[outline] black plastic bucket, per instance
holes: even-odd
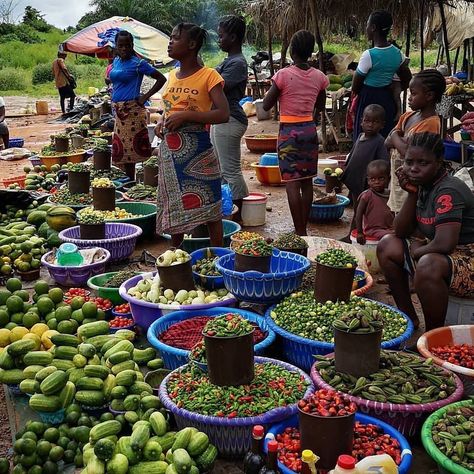
[[[367,376],[378,371],[380,367],[380,355],[381,349],[382,329],[369,333],[357,333],[344,331],[334,328],[335,350],[335,368],[337,372],[346,373],[356,377]]]
[[[164,289],[170,289],[176,292],[182,289],[189,291],[196,289],[193,277],[191,260],[186,262],[169,266],[156,266],[159,274],[161,285]]]
[[[68,152],[69,150],[69,138],[57,137],[54,138],[55,144],[55,148],[56,152]]]
[[[207,362],[209,378],[212,384],[220,386],[231,386],[248,385],[254,380],[254,350],[253,331],[248,334],[240,336],[230,337],[216,337],[204,335]]]
[[[253,271],[257,271],[263,273],[270,273],[271,260],[272,256],[252,256],[235,253],[235,258],[234,271],[240,272]]]
[[[106,227],[104,222],[100,224],[79,224],[80,228],[80,238],[83,240],[92,240],[105,239],[106,232],[105,231]]]
[[[108,151],[94,151],[93,156],[94,169],[97,170],[110,170],[111,168],[111,154],[110,150],[106,150]]]
[[[143,171],[144,169],[144,176],[143,180],[144,184],[150,186],[157,187],[158,183],[158,169],[155,167],[148,166],[144,166]]]
[[[314,296],[317,301],[323,303],[327,301],[347,301],[350,299],[355,272],[355,268],[341,268],[333,267],[316,262],[316,270]]]
[[[325,185],[326,193],[332,193],[334,190],[336,193],[340,193],[342,189],[342,181],[337,177],[329,176],[325,176]]]
[[[114,186],[109,188],[92,188],[93,200],[93,205],[94,209],[99,210],[109,210],[111,211],[115,209],[115,195],[116,191]]]
[[[90,190],[90,171],[82,172],[72,171],[68,171],[68,188],[71,194],[76,194],[80,193],[84,194],[88,194]]]

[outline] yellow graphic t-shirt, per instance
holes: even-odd
[[[183,79],[177,79],[176,74],[177,70],[172,70],[169,74],[169,79],[164,94],[162,95],[164,106],[165,118],[175,112],[190,111],[206,112],[211,110],[212,102],[210,95],[210,91],[218,84],[224,84],[224,79],[212,68],[203,67],[190,76]]]

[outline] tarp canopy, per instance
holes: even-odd
[[[108,58],[112,56],[111,49],[113,46],[113,36],[114,31],[123,30],[129,31],[134,37],[134,48],[137,54],[144,58],[152,61],[161,62],[165,64],[171,61],[167,54],[167,49],[169,38],[166,34],[153,27],[128,17],[123,17],[115,16],[106,20],[100,21],[85,28],[72,36],[60,45],[60,49],[66,52],[88,55],[94,55],[100,58]]]

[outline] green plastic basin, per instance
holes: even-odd
[[[87,286],[91,289],[95,291],[99,297],[106,298],[110,300],[114,305],[119,305],[126,302],[119,296],[119,288],[111,288],[103,286],[108,280],[119,272],[108,272],[91,277],[87,282]],[[136,272],[136,275],[140,274],[142,272]]]
[[[132,224],[136,225],[141,228],[143,232],[141,238],[148,237],[153,237],[155,233],[156,221],[157,207],[155,203],[141,202],[119,202],[115,206],[135,215],[135,217],[114,220],[110,220],[110,222],[118,222]]]

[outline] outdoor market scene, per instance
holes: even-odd
[[[260,474],[474,474],[474,2],[465,0],[392,0],[364,2],[281,0],[82,1],[66,12],[63,2],[31,2],[30,6],[0,0],[0,474],[197,474],[201,473]]]

